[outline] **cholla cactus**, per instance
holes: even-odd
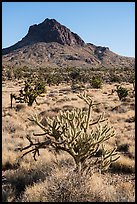
[[[30,120],[36,123],[44,132],[43,134],[34,134],[34,138],[27,137],[30,143],[31,144],[21,150],[27,150],[22,156],[22,157],[31,152],[34,153],[34,158],[36,161],[36,154],[40,155],[39,154],[39,148],[53,148],[56,152],[63,151],[67,152],[72,156],[74,160],[76,165],[76,169],[79,171],[83,171],[90,168],[95,166],[100,167],[101,171],[106,170],[112,162],[118,159],[118,157],[112,158],[117,154],[114,149],[110,151],[106,151],[102,145],[105,141],[109,139],[115,135],[113,128],[109,127],[107,123],[103,124],[106,120],[102,114],[97,120],[91,119],[91,111],[93,106],[95,105],[90,97],[84,93],[79,95],[78,95],[81,99],[85,101],[88,106],[88,112],[81,109],[74,109],[71,111],[61,111],[59,115],[52,119],[47,118],[47,126],[43,126],[38,120],[37,116],[31,118]],[[34,142],[35,136],[43,136],[43,141],[39,142]],[[102,153],[99,155],[98,153],[101,148]]]
[[[12,107],[12,102],[13,98],[15,99],[16,103],[27,103],[29,107],[30,106],[33,106],[31,105],[35,102],[34,101],[38,104],[36,100],[37,96],[43,96],[40,94],[46,93],[46,86],[44,82],[40,81],[32,82],[34,81],[28,80],[24,82],[26,83],[25,84],[23,89],[19,90],[19,96],[17,96],[14,94],[10,94],[11,102],[11,109]]]

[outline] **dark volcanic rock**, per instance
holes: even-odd
[[[81,46],[85,44],[83,40],[75,33],[71,32],[68,28],[64,26],[59,23],[54,19],[49,19],[47,18],[41,23],[37,25],[37,24],[30,26],[28,33],[23,39],[12,46],[9,47],[2,50],[2,54],[7,54],[19,48],[21,48],[25,46],[34,44],[40,42],[44,42],[48,43],[51,42],[55,42],[59,43],[63,45],[81,45]]]

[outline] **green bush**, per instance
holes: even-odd
[[[113,73],[112,72],[109,78],[111,83],[112,82],[120,82],[120,78],[119,74]]]
[[[114,91],[116,91],[118,96],[121,101],[125,100],[125,99],[128,95],[128,90],[125,88],[118,85],[117,84],[116,90]]]
[[[91,86],[94,88],[98,88],[96,89],[101,88],[102,84],[102,79],[100,77],[96,77],[94,75],[91,81]]]
[[[76,70],[72,70],[69,75],[69,76],[72,81],[76,80],[74,81],[80,81],[81,79],[80,70],[78,69],[74,69]]]

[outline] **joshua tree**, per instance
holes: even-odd
[[[47,118],[47,126],[42,125],[36,116],[28,119],[34,122],[42,129],[44,133],[39,134],[35,134],[31,137],[27,137],[30,143],[29,145],[21,149],[21,151],[27,150],[23,153],[21,158],[27,154],[32,152],[35,160],[36,160],[36,155],[40,155],[39,149],[43,148],[51,148],[57,152],[63,151],[71,155],[75,162],[75,166],[78,171],[82,172],[85,170],[89,170],[92,166],[92,168],[96,167],[102,171],[106,170],[112,162],[116,161],[119,157],[116,152],[115,153],[116,148],[109,150],[104,150],[104,142],[108,140],[115,135],[115,133],[112,127],[108,127],[106,120],[102,114],[96,121],[91,118],[91,111],[94,105],[96,105],[89,96],[84,93],[78,95],[88,106],[88,111],[81,109],[74,109],[71,111],[61,111],[59,115],[52,119]],[[39,136],[43,136],[43,141],[38,142],[34,139]]]
[[[13,98],[15,99],[16,103],[26,103],[29,105],[27,106],[32,106],[34,102],[34,101],[38,104],[36,100],[37,96],[43,96],[40,94],[46,93],[45,83],[41,81],[34,82],[29,80],[27,80],[26,82],[25,80],[25,85],[23,89],[19,90],[19,96],[17,96],[14,94],[10,94],[11,102],[11,109],[12,107],[12,102]]]

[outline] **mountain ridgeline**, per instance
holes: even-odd
[[[85,44],[83,40],[75,33],[71,32],[68,28],[64,26],[59,23],[54,19],[49,20],[48,18],[41,23],[37,25],[37,24],[30,26],[28,33],[22,40],[18,42],[14,45],[8,48],[3,49],[3,54],[7,54],[17,49],[21,48],[25,46],[32,45],[36,43],[43,42],[49,43],[51,42],[55,42],[59,43],[63,45],[83,45]]]
[[[77,34],[73,32],[69,29],[63,25],[62,25],[54,19],[49,19],[47,18],[41,23],[37,25],[37,24],[30,26],[28,32],[24,38],[15,44],[7,48],[2,49],[2,63],[3,67],[22,67],[26,66],[31,68],[48,67],[55,68],[75,67],[92,69],[93,68],[98,68],[102,67],[112,69],[112,68],[117,69],[121,68],[134,69],[135,65],[135,58],[131,57],[121,56],[113,52],[107,47],[97,46],[91,43],[87,43]]]

